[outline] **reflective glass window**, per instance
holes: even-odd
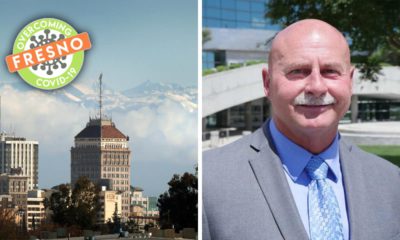
[[[229,20],[233,21],[236,20],[235,12],[233,11],[227,10],[223,10],[222,13],[222,19],[225,20]]]
[[[237,1],[237,5],[236,3],[237,9],[239,11],[250,11],[250,2],[246,1]]]
[[[222,0],[222,8],[235,9],[236,5],[236,1],[234,0]]]
[[[240,13],[238,10],[237,15],[237,20],[240,21],[245,21],[250,22],[251,16],[250,18],[250,13],[248,12],[244,12],[240,11]]]
[[[213,8],[208,8],[206,12],[204,14],[206,15],[203,15],[207,18],[220,18],[220,13],[219,9]]]

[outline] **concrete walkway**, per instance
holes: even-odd
[[[355,144],[360,145],[400,145],[400,121],[394,122],[396,121],[388,122],[369,122],[359,123],[343,124],[339,125],[339,130],[342,136]]]

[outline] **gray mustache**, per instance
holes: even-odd
[[[337,101],[333,96],[328,93],[325,94],[321,96],[317,97],[311,94],[307,94],[303,92],[297,96],[294,100],[294,105],[313,105],[311,106],[320,105],[328,105],[336,103]]]

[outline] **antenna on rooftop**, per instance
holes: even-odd
[[[2,106],[1,103],[1,95],[0,98],[0,134],[2,133],[1,122],[2,122],[1,119],[2,121],[1,116],[2,118],[1,111]]]
[[[102,118],[102,72],[99,77],[99,112],[100,122]]]

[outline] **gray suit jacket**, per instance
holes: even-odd
[[[269,133],[265,134],[261,128],[256,132],[224,147],[203,153],[203,239],[226,240],[240,239],[302,240],[308,239],[286,179],[281,161],[278,156]],[[350,240],[394,240],[400,239],[400,169],[387,161],[365,152],[341,139],[340,144],[340,158],[345,189],[350,231]]]

